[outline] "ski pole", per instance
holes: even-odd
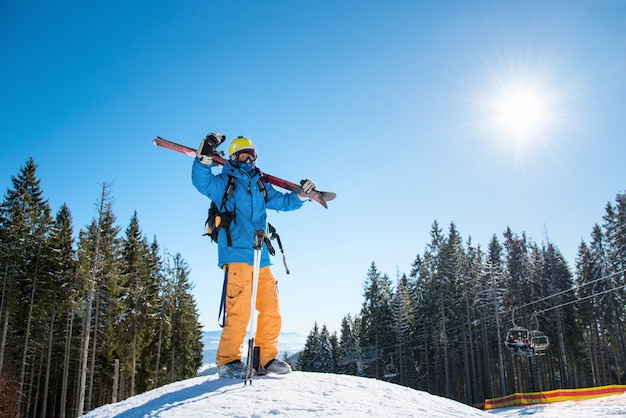
[[[257,315],[256,306],[261,256],[261,251],[265,236],[265,230],[255,230],[254,235],[253,250],[254,248],[253,273],[251,307],[250,324],[248,342],[248,355],[246,361],[246,368],[244,386],[248,383],[252,384],[252,377],[255,353],[254,340],[256,336],[256,325]]]

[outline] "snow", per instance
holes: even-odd
[[[98,418],[111,417],[138,418],[143,417],[263,417],[272,416],[295,417],[345,416],[356,417],[426,417],[430,418],[447,417],[506,417],[529,416],[536,418],[561,417],[626,417],[626,395],[619,395],[578,402],[565,402],[516,408],[508,408],[492,411],[482,411],[452,400],[386,382],[362,377],[318,373],[294,372],[288,375],[255,377],[252,385],[245,386],[241,380],[229,379],[219,379],[216,375],[204,376],[173,383],[133,397],[118,403],[103,406],[88,413],[84,417]]]
[[[587,418],[626,417],[626,392],[625,394],[609,396],[581,401],[568,401],[549,404],[537,405],[533,405],[522,407],[503,408],[498,410],[494,410],[491,414],[499,417],[511,417],[528,416],[534,418],[561,418],[574,417],[578,418],[582,417]]]

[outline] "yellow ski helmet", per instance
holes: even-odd
[[[256,153],[256,148],[250,139],[240,136],[233,140],[229,146],[229,156],[233,157],[232,156],[237,153],[243,150],[254,150]]]

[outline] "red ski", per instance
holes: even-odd
[[[296,193],[304,195],[313,200],[328,208],[327,201],[333,200],[336,196],[336,193],[320,191],[315,190],[307,194],[303,192],[301,186],[299,185],[265,173],[262,173],[262,180],[271,184]],[[192,157],[196,157],[196,149],[191,148],[168,140],[157,136],[153,141],[154,145],[172,150]],[[228,161],[223,156],[217,153],[213,153],[213,158],[214,164],[223,165]]]

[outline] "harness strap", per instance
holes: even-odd
[[[230,248],[232,245],[232,239],[231,235],[230,226],[231,222],[235,222],[236,224],[235,211],[231,212],[223,212],[220,214],[221,220],[221,224],[220,222],[221,227],[225,229],[226,232],[227,244]]]
[[[267,204],[268,198],[267,190],[265,184],[262,179],[263,178],[259,178],[258,181],[258,185],[259,189],[263,195],[265,201]]]
[[[225,190],[220,208],[220,212],[223,212],[225,208],[226,202],[231,196],[234,190],[237,179],[236,177],[229,175],[228,177],[228,181],[227,186]]]
[[[235,212],[236,214],[236,208],[231,212],[225,212],[226,202],[231,197],[236,185],[237,179],[236,177],[229,175],[228,177],[228,181],[222,200],[219,210],[219,215],[221,219],[220,224],[221,228],[224,228],[226,232],[227,244],[229,247],[232,246],[232,239],[230,229],[230,223],[234,221],[236,224]]]

